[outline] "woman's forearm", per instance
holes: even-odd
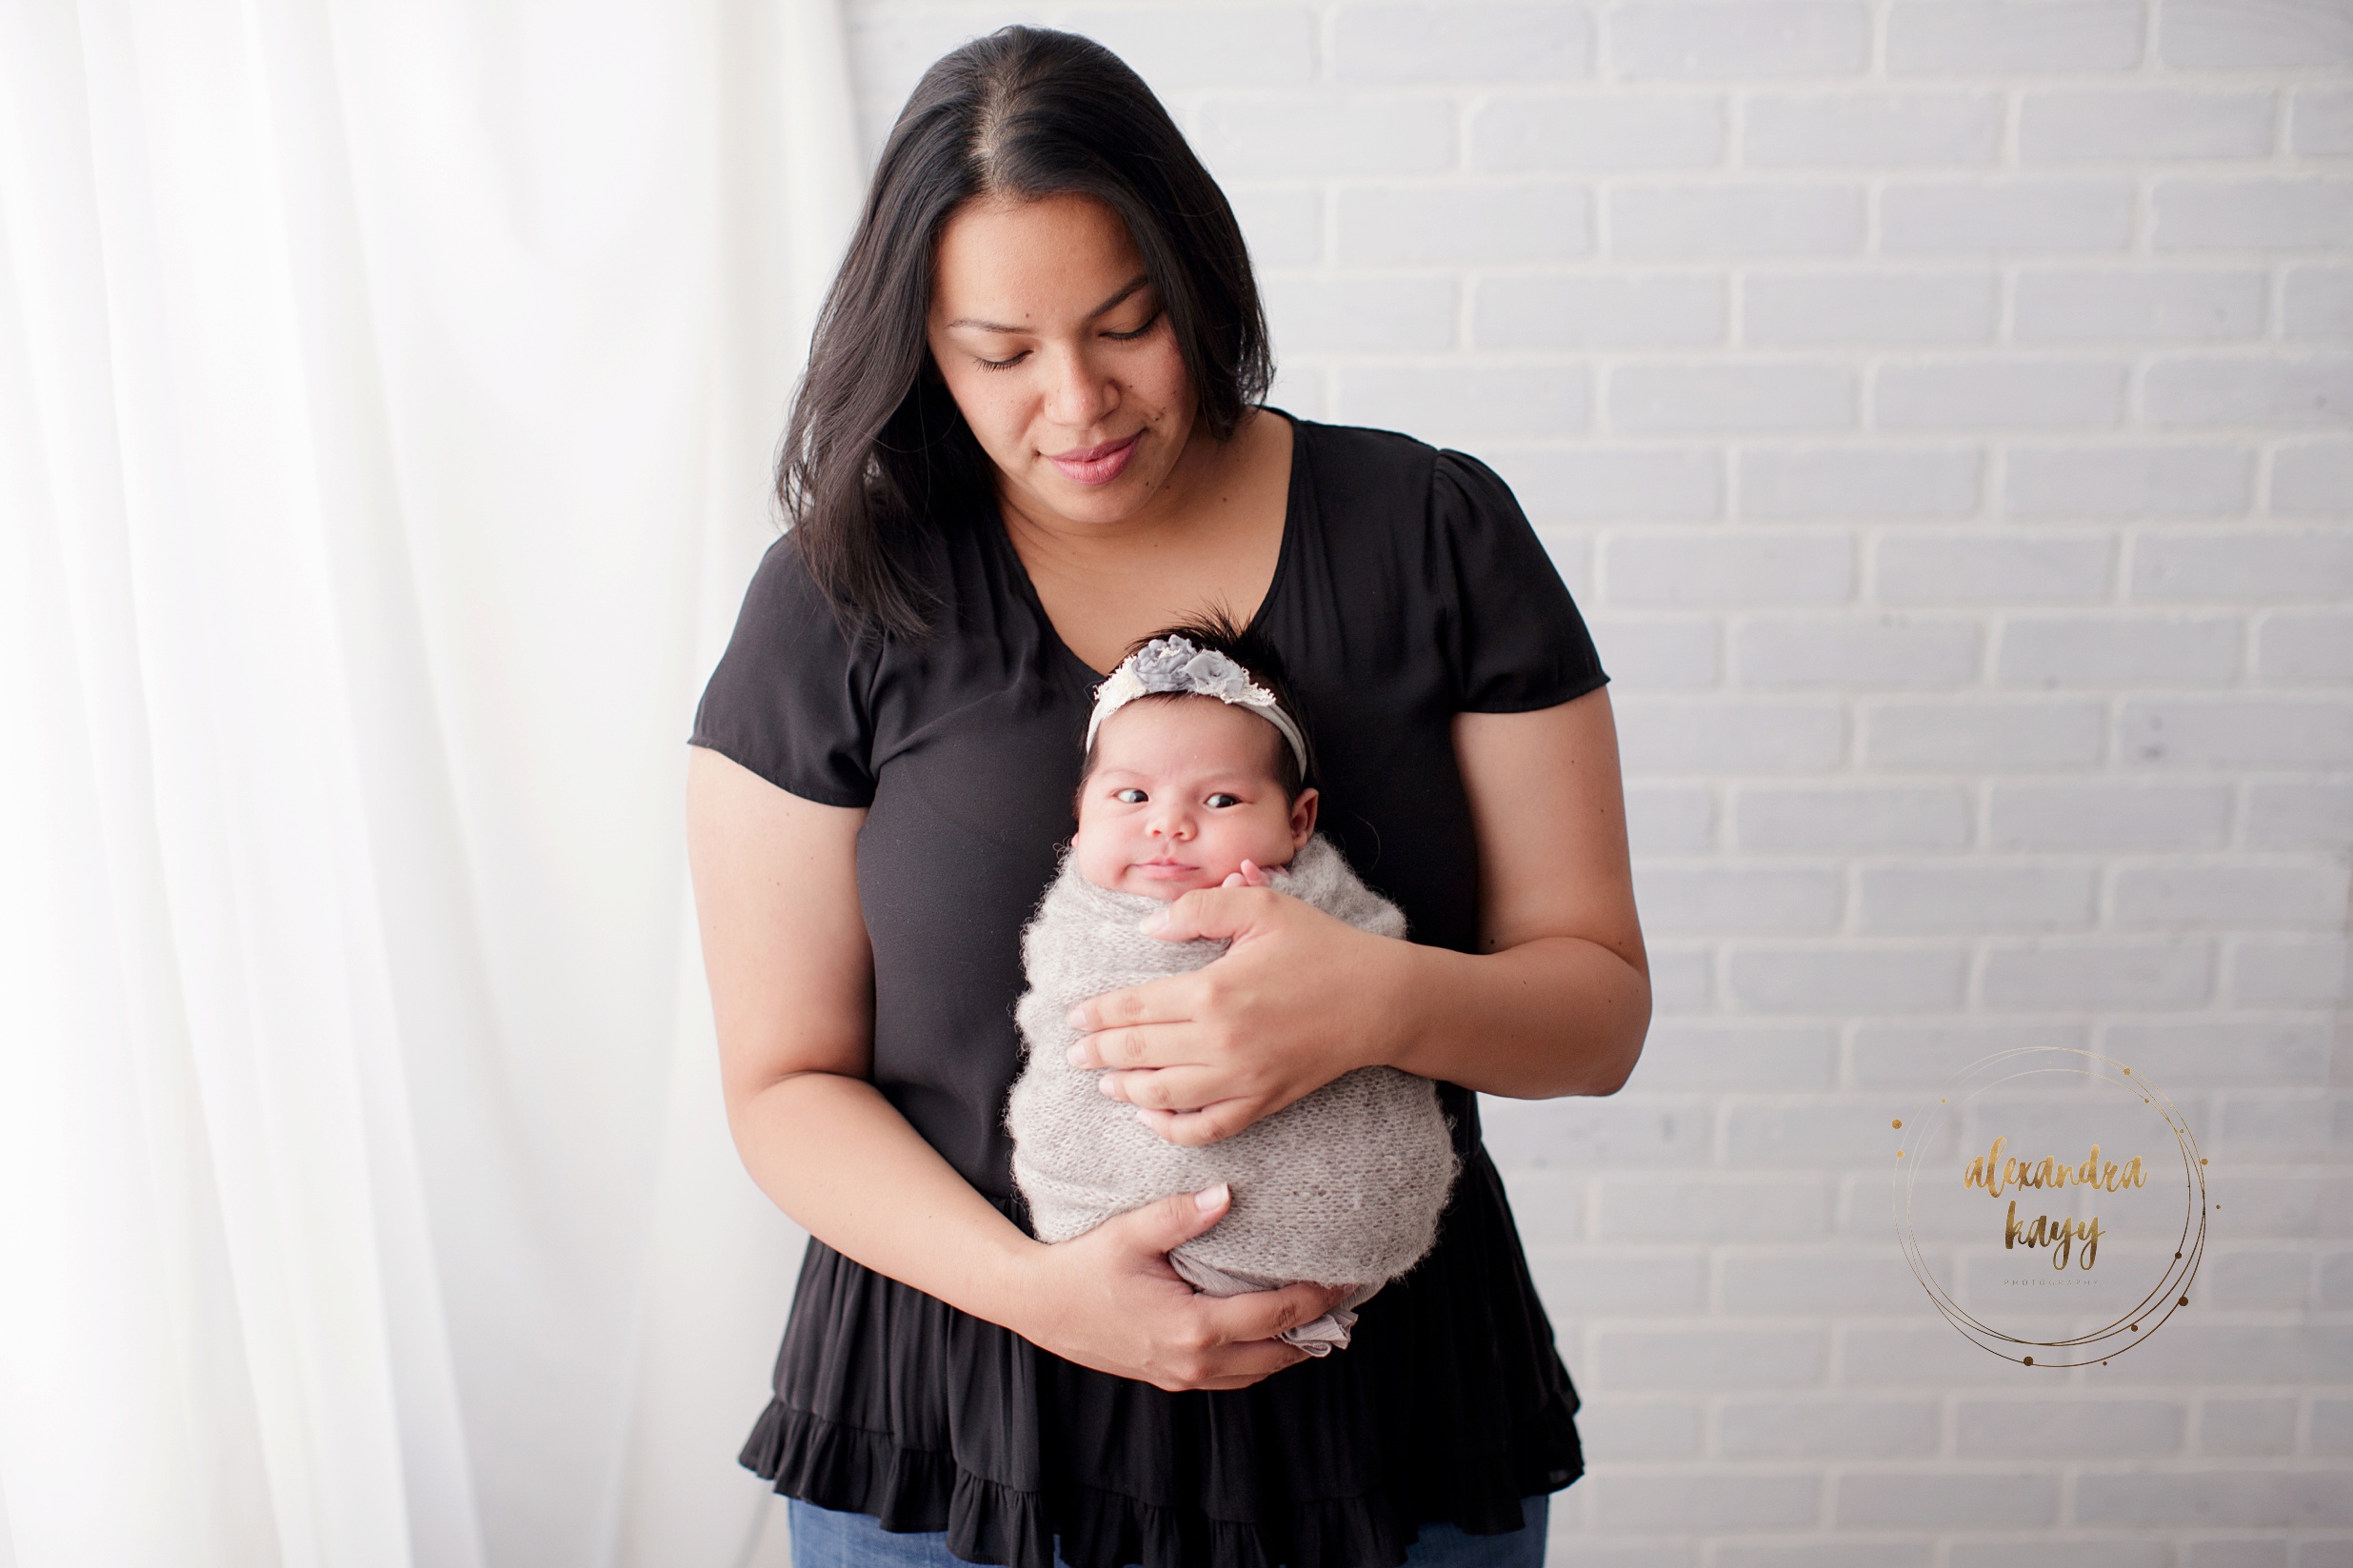
[[[1048,1246],[1026,1235],[944,1160],[870,1082],[873,968],[855,882],[855,849],[864,811],[801,800],[713,752],[697,747],[688,769],[688,840],[731,1134],[750,1176],[781,1209],[843,1256],[1079,1364],[1170,1389],[1241,1389],[1306,1357],[1278,1336],[1329,1310],[1334,1294],[1312,1284],[1214,1300],[1197,1295],[1169,1266],[1165,1254],[1221,1222],[1231,1202],[1226,1188],[1174,1195]]]
[[[1022,1333],[1028,1314],[1015,1276],[1026,1252],[1039,1247],[942,1158],[868,1081],[835,1073],[812,1071],[791,1074],[751,1094],[730,1111],[735,1144],[754,1181],[780,1209],[822,1241],[849,1259],[987,1320]]]
[[[1223,1182],[1202,1194],[1179,1193],[1112,1218],[1081,1236],[1049,1247],[1025,1235],[962,1179],[867,1080],[814,1070],[782,1078],[733,1105],[731,1121],[739,1149],[755,1180],[779,1206],[842,1255],[1082,1365],[1168,1389],[1240,1389],[1306,1358],[1279,1336],[1327,1312],[1346,1289],[1306,1283],[1226,1298],[1199,1296],[1169,1266],[1165,1254],[1224,1220],[1231,1196]]]
[[[1540,937],[1498,952],[1476,955],[1407,943],[1407,956],[1387,975],[1388,1016],[1394,1021],[1384,1058],[1391,1066],[1490,1094],[1514,1098],[1611,1094],[1622,1086],[1639,1056],[1651,1011],[1647,976],[1607,946],[1579,937]]]
[[[1631,1073],[1647,1028],[1651,1002],[1646,960],[1632,893],[1615,728],[1605,687],[1553,707],[1526,712],[1458,714],[1453,736],[1479,844],[1480,953],[1418,946],[1388,979],[1397,1025],[1391,1034],[1396,1066],[1487,1093],[1517,1098],[1614,1093]]]

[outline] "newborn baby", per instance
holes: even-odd
[[[1058,1242],[1154,1200],[1227,1181],[1232,1206],[1216,1227],[1169,1253],[1172,1267],[1198,1289],[1219,1297],[1303,1281],[1356,1287],[1327,1315],[1282,1336],[1317,1357],[1346,1344],[1360,1304],[1427,1252],[1457,1166],[1448,1128],[1430,1081],[1383,1066],[1355,1070],[1226,1140],[1195,1149],[1169,1143],[1139,1121],[1137,1108],[1101,1094],[1098,1071],[1070,1066],[1067,1054],[1079,1036],[1065,1017],[1075,1003],[1110,990],[1201,967],[1226,951],[1222,941],[1164,942],[1142,931],[1141,923],[1190,889],[1244,885],[1273,886],[1368,932],[1402,939],[1404,915],[1360,881],[1335,847],[1313,831],[1317,804],[1306,738],[1284,703],[1232,656],[1239,647],[1265,669],[1271,660],[1227,626],[1183,627],[1140,645],[1099,689],[1077,804],[1077,832],[1022,940],[1027,988],[1016,1006],[1027,1060],[1007,1102],[1015,1178],[1040,1240]]]

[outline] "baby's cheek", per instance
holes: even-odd
[[[1295,851],[1288,816],[1286,812],[1281,815],[1270,815],[1263,822],[1258,837],[1261,842],[1258,851],[1249,857],[1262,865],[1273,865],[1287,863]]]
[[[1124,857],[1118,852],[1115,834],[1104,831],[1098,824],[1091,831],[1087,823],[1083,817],[1073,839],[1073,854],[1081,876],[1097,885],[1111,886],[1125,870]]]

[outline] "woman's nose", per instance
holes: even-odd
[[[1046,399],[1047,414],[1057,426],[1082,430],[1091,427],[1118,406],[1116,387],[1082,351],[1072,349],[1052,355]]]

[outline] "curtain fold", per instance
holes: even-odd
[[[833,0],[569,7],[543,4],[23,0],[0,10],[0,1564],[467,1565],[732,1562],[760,1494],[730,1459],[760,1392],[798,1247],[727,1148],[683,880],[678,797],[689,708],[770,524],[765,473],[783,406],[859,185]]]

